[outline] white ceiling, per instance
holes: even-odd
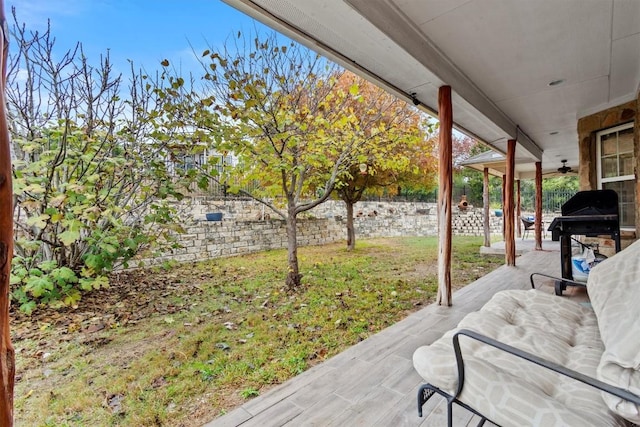
[[[223,0],[230,4],[408,100],[413,92],[427,110],[436,111],[438,87],[449,84],[453,89],[454,121],[460,129],[504,152],[508,138],[518,138],[516,172],[524,174],[533,170],[533,161],[541,158],[544,170],[555,170],[565,158],[570,166],[577,167],[578,151],[577,118],[635,99],[640,88],[640,0]],[[564,83],[550,87],[549,82],[562,79]]]

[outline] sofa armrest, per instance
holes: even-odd
[[[581,382],[595,388],[636,404],[640,406],[640,397],[624,389],[610,385],[595,378],[585,375],[581,373],[522,350],[473,331],[466,329],[459,329],[453,336],[453,344],[457,367],[458,377],[458,384],[457,389],[453,398],[457,398],[462,391],[464,384],[464,361],[459,341],[461,335],[478,341],[542,367]]]
[[[573,286],[586,287],[586,284],[583,282],[579,282],[572,280],[543,273],[539,273],[535,272],[530,275],[530,281],[532,289],[536,289],[534,281],[534,276],[540,276],[556,280]]]

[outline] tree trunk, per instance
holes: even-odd
[[[355,244],[356,238],[355,234],[354,219],[353,212],[354,214],[354,203],[345,201],[347,214],[347,222],[346,226],[347,230],[347,250],[350,251],[355,249]]]
[[[289,290],[293,290],[301,285],[302,276],[299,272],[299,266],[297,254],[297,218],[294,206],[288,209],[288,214],[286,222],[287,237],[288,243],[288,271],[286,279],[286,286]]]
[[[2,41],[2,51],[0,56],[2,73],[0,80],[1,84],[0,91],[1,98],[0,107],[0,425],[8,427],[13,426],[13,399],[15,368],[15,357],[13,347],[11,343],[9,323],[9,301],[11,260],[13,252],[13,204],[10,145],[10,140],[8,132],[6,106],[4,94],[6,81],[6,64],[9,35],[4,33],[6,26],[3,1],[0,0],[0,14]]]

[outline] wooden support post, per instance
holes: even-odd
[[[438,237],[439,241],[438,248],[438,280],[437,303],[443,305],[452,306],[451,275],[452,221],[452,171],[452,134],[453,124],[451,94],[451,86],[443,86],[439,88],[438,102],[439,120],[440,124],[438,149],[439,153],[439,180],[438,203]]]
[[[505,205],[503,214],[505,227],[505,263],[510,266],[515,266],[516,250],[515,246],[514,225],[514,180],[515,158],[515,152],[516,140],[509,140],[507,147],[506,169],[504,195],[504,201]]]
[[[517,234],[518,238],[522,238],[522,231],[521,210],[521,183],[520,179],[516,179],[516,212],[515,219],[517,227]]]
[[[490,225],[490,211],[489,188],[489,170],[485,166],[483,173],[483,208],[484,218],[483,222],[484,234],[484,247],[491,247],[491,240],[490,236],[491,232]]]
[[[502,216],[502,238],[504,242],[505,240],[505,207],[506,209],[505,202],[506,180],[506,175],[502,175],[502,190],[501,197],[502,195],[501,203],[501,207],[503,215]]]
[[[0,426],[7,427],[13,426],[13,399],[15,368],[15,353],[11,343],[10,330],[9,303],[11,262],[13,251],[13,211],[12,170],[5,95],[7,62],[9,35],[5,33],[6,25],[6,18],[4,12],[4,1],[0,0],[0,32],[1,36],[0,50],[0,69],[2,73],[0,77],[0,231]]]
[[[541,162],[536,162],[535,165],[536,169],[535,174],[535,221],[534,225],[535,231],[535,250],[542,250],[542,171]]]

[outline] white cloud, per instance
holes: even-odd
[[[15,82],[19,83],[23,83],[27,81],[28,75],[26,70],[22,70],[22,68],[20,71],[19,69],[15,75]]]
[[[88,6],[88,2],[81,0],[32,0],[28,1],[22,0],[11,0],[6,2],[6,8],[5,13],[9,16],[12,12],[12,7],[15,7],[17,19],[19,23],[26,22],[27,26],[33,29],[38,29],[46,26],[47,20],[56,16],[73,16],[81,14]]]

